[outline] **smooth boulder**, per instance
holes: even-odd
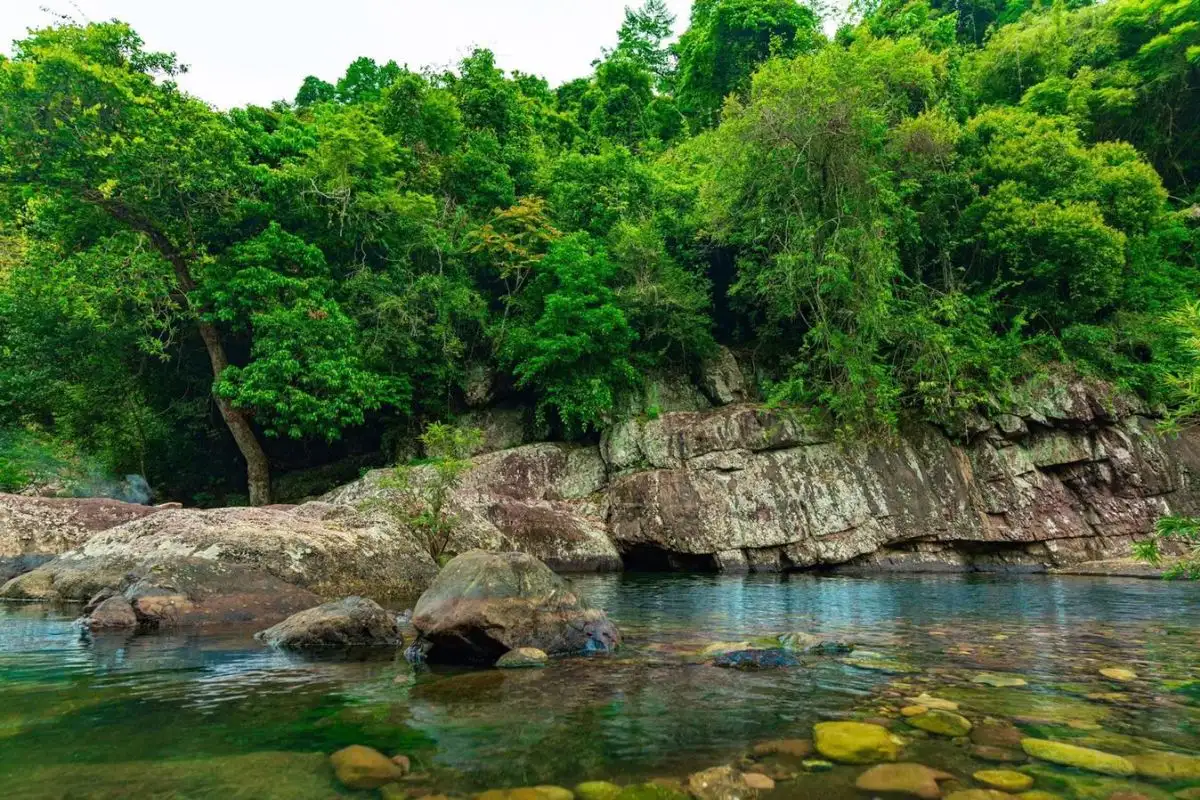
[[[901,751],[900,742],[885,728],[877,724],[851,721],[832,721],[819,723],[814,726],[814,738],[816,750],[825,757],[833,761],[851,764],[869,764],[886,761],[897,761]]]
[[[50,498],[0,494],[0,583],[34,569],[61,554],[84,544],[94,535],[122,524],[157,513],[161,509],[102,498]]]
[[[143,627],[166,627],[237,623],[273,623],[330,599],[368,592],[381,601],[402,601],[417,595],[434,577],[437,567],[412,536],[385,519],[342,507],[313,503],[297,507],[233,508],[209,510],[165,510],[92,536],[86,543],[0,587],[0,598],[84,603],[104,589],[125,595]]]
[[[397,647],[403,645],[403,636],[395,614],[386,610],[373,601],[362,597],[352,596],[299,612],[270,628],[256,634],[256,638],[272,647],[301,650],[334,647]]]
[[[546,653],[536,648],[516,648],[503,655],[496,663],[496,667],[507,669],[544,667],[549,659]]]
[[[928,800],[935,800],[942,795],[938,782],[951,779],[954,775],[914,763],[877,764],[858,777],[855,784],[858,789],[874,794],[905,794]]]
[[[591,608],[567,583],[536,558],[520,552],[494,553],[476,550],[461,555],[449,562],[415,606],[412,621],[420,636],[416,645],[408,651],[410,659],[449,663],[494,663],[511,649],[536,648],[551,656],[576,653],[607,652],[619,646],[621,635],[603,611]]]
[[[1064,766],[1074,767],[1103,774],[1121,777],[1133,776],[1136,772],[1136,768],[1130,760],[1117,755],[1056,741],[1027,738],[1022,740],[1021,746],[1028,755],[1035,758]]]
[[[375,789],[399,780],[405,775],[405,770],[386,756],[373,748],[360,745],[351,745],[330,755],[330,761],[339,782],[348,788],[358,790]]]

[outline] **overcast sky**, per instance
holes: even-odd
[[[223,108],[293,98],[304,77],[313,74],[333,82],[353,59],[365,55],[382,62],[392,59],[412,67],[449,66],[478,45],[495,50],[500,67],[543,75],[552,85],[589,73],[592,60],[613,43],[627,4],[640,5],[641,0],[0,0],[0,38],[4,51],[30,27],[46,25],[55,18],[44,9],[92,22],[118,18],[133,25],[152,49],[174,51],[191,71],[181,82],[189,92]],[[685,27],[692,0],[667,0],[681,30]]]

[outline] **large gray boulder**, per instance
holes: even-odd
[[[237,622],[273,622],[332,598],[369,593],[387,602],[411,599],[428,586],[438,570],[430,557],[406,531],[398,530],[389,521],[347,508],[314,503],[298,507],[232,508],[207,511],[169,510],[95,535],[83,545],[0,587],[0,598],[84,602],[105,589],[114,590],[130,602],[141,624],[153,626],[195,625]]]
[[[303,650],[327,648],[372,647],[400,647],[403,643],[403,637],[396,615],[369,599],[354,596],[331,602],[298,613],[267,629],[256,634],[256,638],[270,646],[284,649]]]
[[[0,583],[32,569],[56,556],[82,545],[93,535],[130,521],[146,517],[159,511],[155,508],[107,499],[77,498],[47,498],[0,494]]]
[[[572,590],[568,583],[535,558],[524,553],[472,551],[454,558],[417,602],[411,622],[421,635],[411,653],[417,657],[445,663],[494,663],[509,650],[533,647],[550,655],[609,651],[620,645],[620,633],[603,611],[592,608]]]

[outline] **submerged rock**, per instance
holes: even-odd
[[[714,658],[712,662],[714,666],[748,671],[798,666],[800,662],[793,654],[786,650],[779,648],[774,649],[755,649],[741,650],[723,653]]]
[[[689,792],[695,800],[748,800],[756,795],[757,790],[746,783],[741,773],[728,766],[719,766],[689,775],[686,786]]]
[[[533,668],[546,666],[548,659],[547,653],[539,649],[526,647],[511,649],[497,660],[496,666],[500,668]]]
[[[906,720],[909,725],[928,732],[948,737],[957,737],[967,735],[973,727],[971,722],[964,717],[954,712],[937,709],[932,709],[922,714],[910,717]]]
[[[854,650],[855,644],[835,639],[829,639],[803,632],[792,632],[783,634],[778,637],[779,645],[785,649],[798,651],[806,654],[825,655],[842,655],[850,653]]]
[[[971,741],[976,744],[992,747],[1009,748],[1019,748],[1022,740],[1027,737],[1016,727],[1007,723],[988,720],[975,725],[971,730],[970,735]]]
[[[1031,776],[1011,770],[981,770],[973,774],[973,778],[989,787],[1011,793],[1022,792],[1031,788],[1035,782]]]
[[[997,763],[1022,763],[1028,760],[1028,756],[1023,751],[988,745],[974,745],[971,749],[971,754],[982,760]]]
[[[522,787],[504,790],[490,790],[477,795],[475,800],[574,800],[574,794],[569,790],[562,787],[547,785],[540,785],[531,787]]]
[[[568,583],[539,561],[527,554],[472,551],[450,561],[415,606],[412,623],[421,635],[417,646],[430,661],[454,663],[493,663],[511,649],[533,647],[550,655],[611,651],[620,645],[620,633],[603,612],[592,608],[569,587]]]
[[[397,647],[403,645],[403,636],[395,615],[371,600],[360,597],[348,597],[297,613],[272,627],[256,634],[256,638],[270,646],[287,649],[311,649],[329,647],[351,647],[364,646]]]
[[[352,745],[330,755],[330,761],[338,781],[348,788],[358,790],[376,789],[396,781],[404,776],[404,770],[383,754],[372,748],[360,745]]]
[[[804,759],[813,753],[814,746],[812,741],[807,739],[778,739],[761,742],[753,747],[752,754],[757,757],[776,755],[799,759]]]
[[[1010,688],[1023,687],[1027,685],[1027,681],[1019,676],[990,673],[982,673],[974,678],[971,682],[991,686],[997,688]]]
[[[757,791],[768,791],[773,790],[776,786],[775,780],[768,776],[759,772],[747,772],[742,775],[742,779],[746,786]]]
[[[877,724],[847,721],[817,723],[814,727],[815,748],[822,755],[831,760],[851,764],[866,764],[897,760],[901,751],[901,745],[887,729]]]
[[[1121,776],[1130,776],[1136,773],[1135,765],[1123,757],[1065,743],[1038,739],[1028,738],[1021,741],[1022,747],[1027,754],[1035,758],[1057,764],[1074,767],[1108,775]]]
[[[950,711],[957,711],[960,705],[956,702],[932,696],[927,693],[922,693],[921,695],[907,698],[908,702],[931,709],[938,709]]]
[[[1121,667],[1109,667],[1099,670],[1099,674],[1106,678],[1122,682],[1127,682],[1136,680],[1138,676],[1136,672],[1130,669]]]
[[[1166,781],[1187,780],[1200,780],[1200,757],[1168,752],[1153,752],[1128,757],[1139,775]]]
[[[968,789],[953,792],[946,796],[945,800],[1011,800],[1013,795],[993,789]]]
[[[606,781],[591,781],[578,784],[573,791],[578,800],[615,800],[622,791],[622,787]]]
[[[888,793],[912,795],[927,800],[935,800],[942,795],[937,781],[947,780],[953,778],[951,774],[914,763],[897,763],[895,764],[880,764],[869,769],[858,777],[855,784],[858,789],[874,793]]]

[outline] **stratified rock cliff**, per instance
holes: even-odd
[[[611,432],[603,451],[618,470],[608,488],[610,536],[623,552],[675,556],[705,556],[719,569],[769,570],[829,565],[905,570],[1059,566],[1128,555],[1133,538],[1146,534],[1161,514],[1192,512],[1200,502],[1200,440],[1190,435],[1168,440],[1154,432],[1154,423],[1135,414],[1121,419],[1090,417],[1039,424],[1015,417],[961,445],[930,424],[906,427],[893,443],[846,444],[825,440],[784,416],[742,405],[702,414],[674,414]]]
[[[678,411],[620,423],[606,432],[597,448],[551,444],[528,445],[483,456],[453,502],[464,525],[455,546],[524,550],[565,571],[635,567],[746,571],[828,567],[856,570],[1046,569],[1129,556],[1132,541],[1147,534],[1162,514],[1200,512],[1200,435],[1161,436],[1144,408],[1100,385],[1050,380],[1028,388],[1011,413],[974,423],[971,430],[953,437],[932,424],[910,424],[889,441],[843,442],[792,414],[742,402],[699,411]],[[727,359],[722,360],[722,380],[703,380],[716,404],[745,395]],[[331,502],[357,502],[377,491],[377,474],[330,494]]]

